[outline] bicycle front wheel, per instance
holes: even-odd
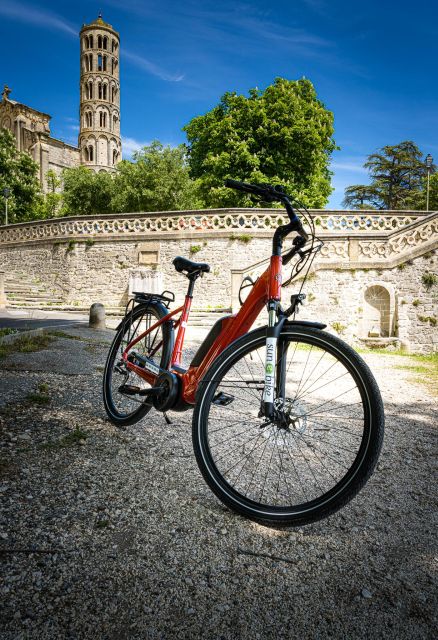
[[[104,370],[103,391],[104,405],[109,418],[115,424],[122,427],[136,423],[146,415],[152,407],[151,402],[140,400],[141,396],[126,395],[123,391],[123,386],[131,385],[140,389],[146,389],[150,387],[148,383],[127,368],[122,358],[122,354],[130,342],[152,327],[159,320],[168,313],[167,309],[156,303],[137,305],[125,318],[119,326],[109,352]],[[159,366],[164,369],[169,366],[173,344],[173,328],[170,321],[162,324],[150,332],[134,346],[134,351],[153,360]]]
[[[208,371],[201,385],[193,418],[193,443],[197,462],[208,485],[225,504],[242,515],[254,520],[277,525],[302,525],[326,517],[346,504],[362,488],[375,467],[383,440],[384,415],[380,392],[368,367],[356,352],[338,338],[319,330],[298,325],[284,327],[278,342],[277,383],[275,405],[275,417],[271,420],[261,415],[264,375],[266,329],[259,329],[244,336],[227,348]]]

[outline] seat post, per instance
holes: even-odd
[[[185,332],[190,312],[195,280],[199,277],[200,273],[198,272],[187,275],[189,281],[189,285],[180,319],[178,331],[172,356],[171,366],[181,366],[182,349],[183,347]]]
[[[188,297],[193,298],[193,294],[195,282],[197,278],[198,278],[200,274],[198,273],[192,273],[187,276],[189,280],[189,284],[187,294]]]

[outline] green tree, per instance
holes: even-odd
[[[62,186],[62,182],[53,170],[49,170],[46,175],[46,181],[47,189],[41,205],[41,218],[52,218],[60,215],[62,200],[62,194],[60,191]]]
[[[63,196],[63,211],[64,215],[80,215],[103,214],[113,212],[112,204],[112,200],[114,193],[114,178],[112,174],[104,172],[97,173],[84,166],[73,168],[64,169],[62,176],[64,185]]]
[[[282,183],[294,195],[312,207],[324,207],[331,192],[329,164],[330,153],[336,148],[333,138],[333,115],[317,97],[315,89],[309,80],[290,81],[283,78],[278,78],[263,91],[251,89],[248,97],[226,92],[217,106],[204,115],[196,117],[184,127],[188,138],[189,162],[192,177],[199,180],[201,193],[208,206],[239,206],[251,204],[251,199],[247,195],[223,187],[226,177],[252,182]]]
[[[427,178],[423,179],[422,189],[419,191],[413,192],[412,196],[408,202],[409,208],[420,210],[426,210],[427,192]],[[429,211],[438,211],[438,173],[435,173],[430,176],[429,189]]]
[[[158,141],[154,141],[149,145],[134,153],[133,162],[123,161],[118,164],[115,179],[115,190],[112,202],[113,210],[123,212],[154,211],[165,211],[200,208],[202,204],[197,193],[197,184],[190,178],[186,158],[186,151],[184,145],[173,148],[169,146],[164,146]]]
[[[352,185],[345,190],[344,206],[350,207],[368,203],[374,208],[381,209],[403,209],[410,208],[413,199],[423,188],[424,178],[426,171],[425,164],[422,158],[423,154],[415,143],[411,141],[405,141],[393,146],[387,145],[378,151],[370,155],[363,166],[368,169],[371,181],[370,185]]]
[[[37,218],[41,204],[42,196],[38,176],[38,166],[27,153],[21,152],[16,149],[14,135],[8,130],[0,128],[0,194],[7,187],[10,191],[8,202],[9,222],[19,222],[31,219]]]
[[[345,195],[342,205],[348,208],[357,209],[381,209],[381,201],[379,192],[372,185],[353,185],[345,188]]]

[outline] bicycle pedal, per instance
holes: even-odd
[[[172,421],[171,420],[165,412],[163,412],[163,417],[164,415],[165,420],[168,425],[172,424]]]
[[[228,395],[222,392],[219,392],[213,399],[212,403],[219,406],[227,406],[232,403],[235,399],[235,397],[231,395]]]
[[[140,393],[141,389],[140,387],[135,385],[123,384],[118,389],[119,392],[126,395],[136,395]]]

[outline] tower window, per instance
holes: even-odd
[[[103,86],[101,82],[99,82],[98,85],[98,97],[100,100],[103,99]]]
[[[117,59],[116,61],[113,57],[112,62],[112,74],[116,74],[115,73],[117,66]]]
[[[117,90],[115,86],[112,86],[111,93],[111,98],[112,102],[115,102],[117,94]]]
[[[103,100],[107,100],[107,90],[108,88],[106,84],[103,84],[102,91],[102,96]]]
[[[108,42],[108,38],[105,36],[104,35],[103,42],[103,49],[107,50]]]
[[[107,71],[107,57],[105,54],[103,57],[103,69],[101,70],[106,71]]]
[[[102,49],[102,37],[100,34],[98,37],[98,48],[101,49]]]
[[[112,161],[113,165],[115,165],[117,160],[118,156],[117,150],[113,150],[113,154]]]
[[[93,70],[93,56],[92,54],[88,54],[88,70],[91,71]]]
[[[98,56],[98,71],[102,71],[102,56],[100,53]]]
[[[89,128],[93,127],[92,126],[92,113],[89,111],[88,110],[85,114],[85,126]]]
[[[106,113],[101,111],[100,114],[100,127],[106,127]]]
[[[116,129],[118,120],[117,115],[113,115],[113,130],[115,130]]]
[[[92,146],[90,145],[88,148],[89,161],[93,161],[94,151]]]
[[[93,37],[91,34],[89,37],[89,48],[93,48]]]
[[[92,99],[93,97],[93,84],[90,80],[86,85],[86,98],[88,99]]]
[[[83,39],[83,49],[89,48],[89,41],[88,36],[85,36]]]

